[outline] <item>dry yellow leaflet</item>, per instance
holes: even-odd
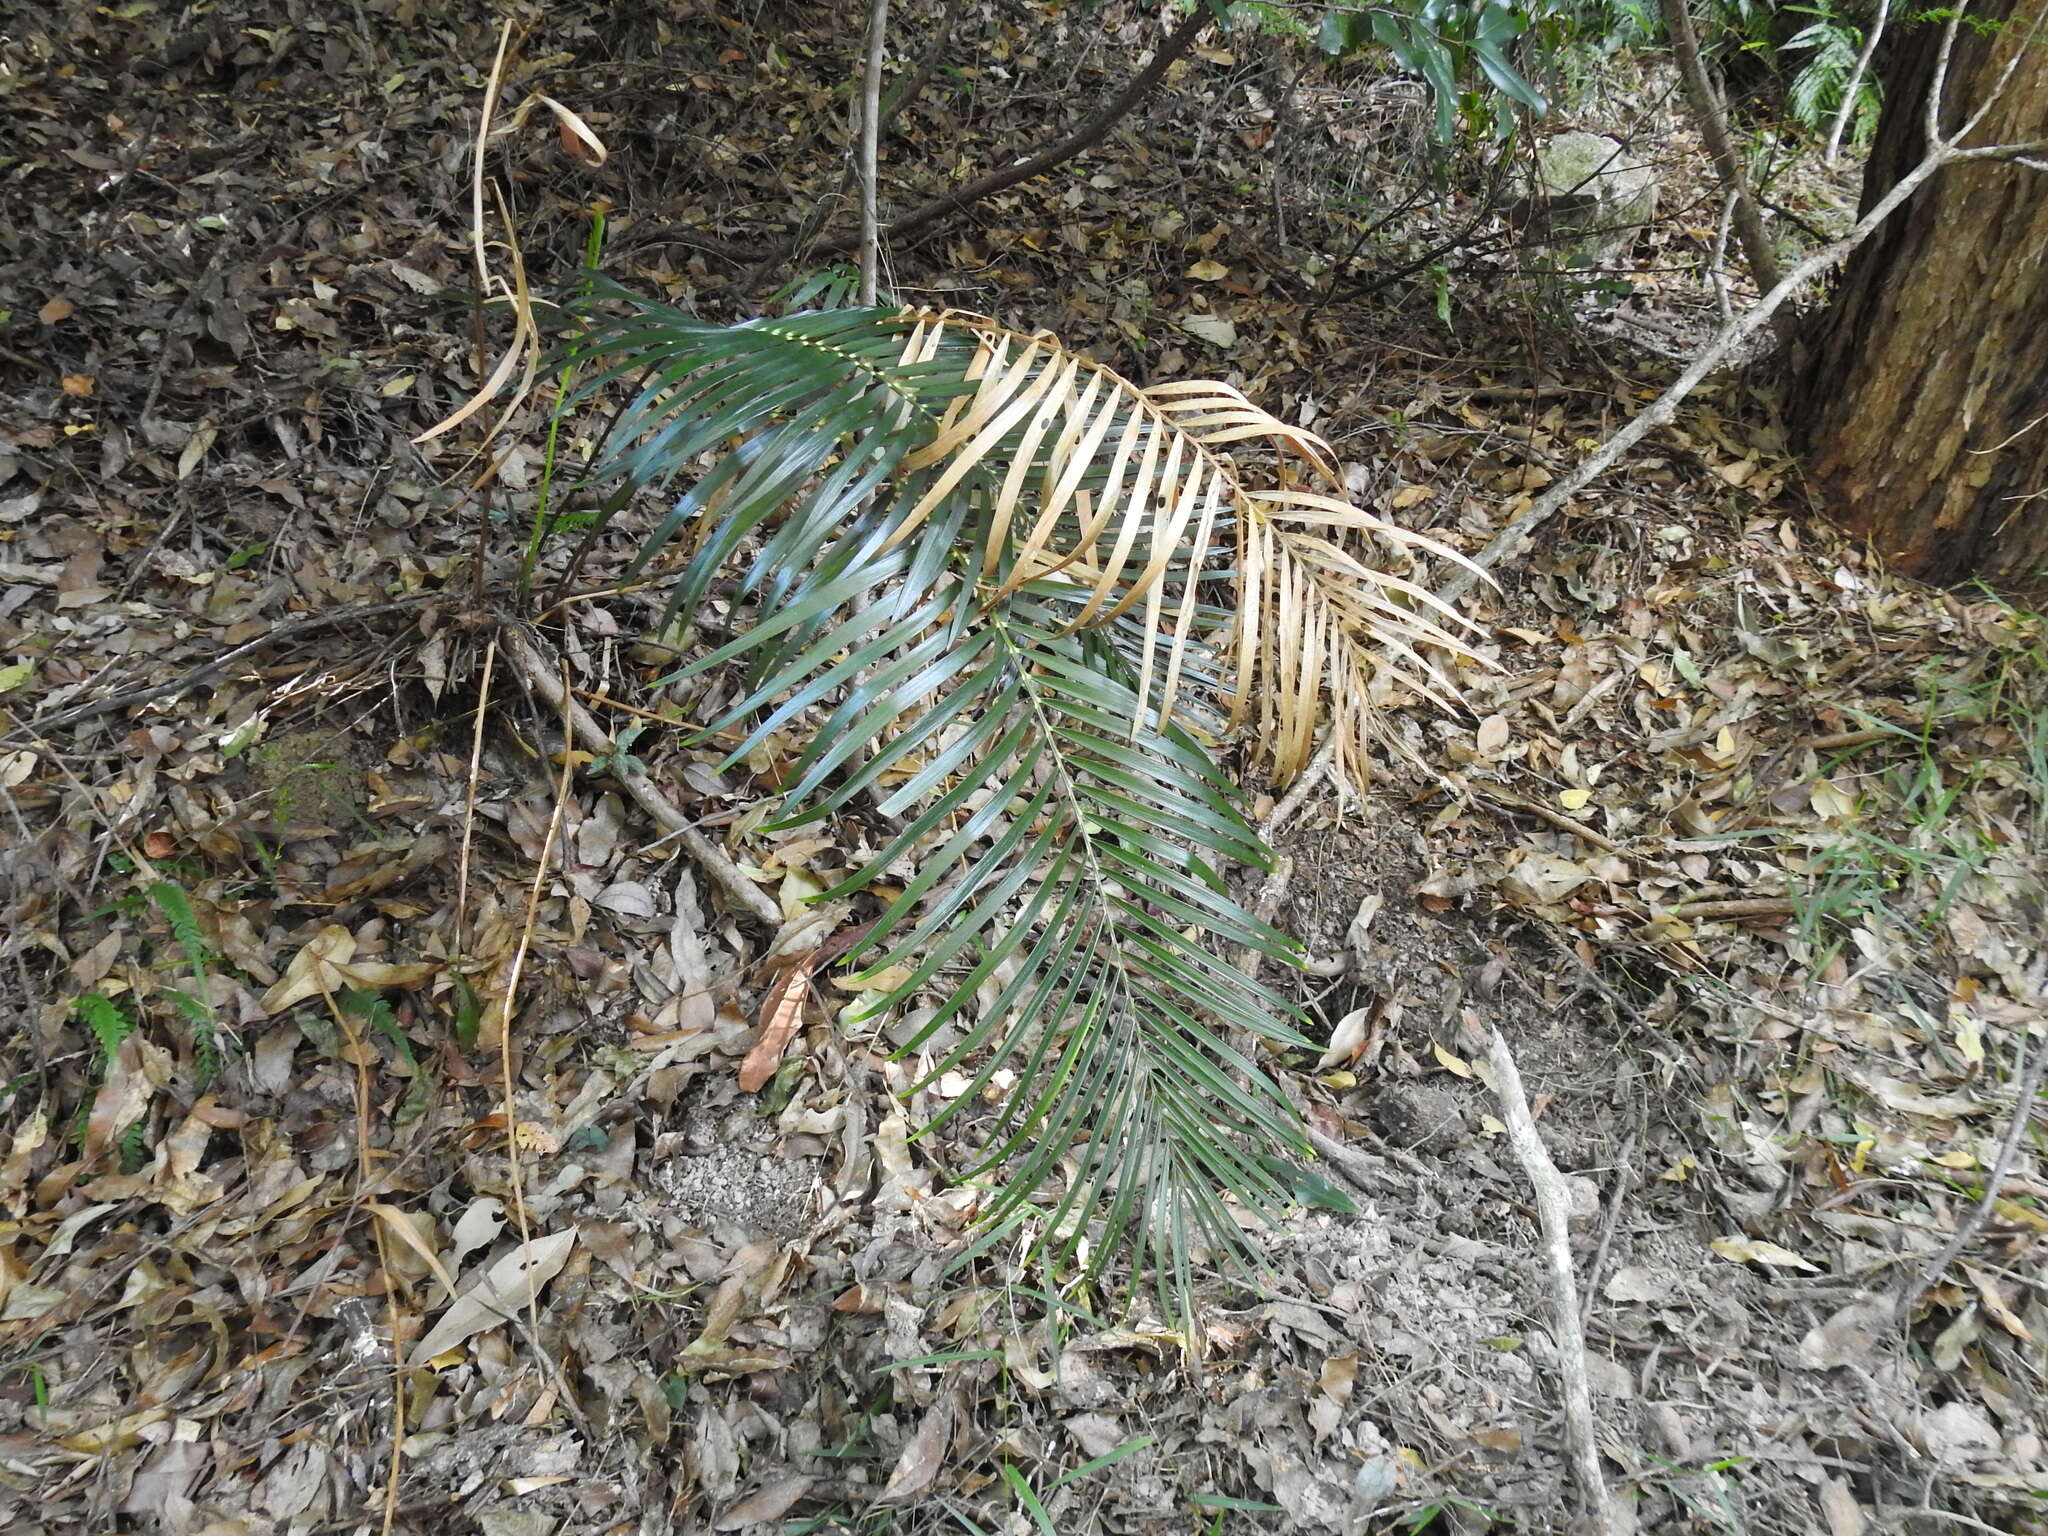
[[[976,315],[908,311],[904,363],[930,362],[950,335],[972,345],[968,392],[950,403],[932,441],[905,461],[906,470],[939,470],[891,536],[891,547],[909,538],[979,471],[1002,470],[988,490],[988,530],[978,576],[993,602],[1036,582],[1067,582],[1076,595],[1070,631],[1138,615],[1138,710],[1173,714],[1200,619],[1199,576],[1214,561],[1219,527],[1233,523],[1238,586],[1228,697],[1233,725],[1256,719],[1260,752],[1283,781],[1307,763],[1326,700],[1345,764],[1359,768],[1373,712],[1369,687],[1376,668],[1403,689],[1446,705],[1457,691],[1430,654],[1465,654],[1466,619],[1419,584],[1373,566],[1359,540],[1375,540],[1469,564],[1428,537],[1401,529],[1344,499],[1334,453],[1325,439],[1266,412],[1228,384],[1197,380],[1139,387],[1042,333],[1024,336]],[[1279,484],[1253,488],[1232,453],[1251,449]]]

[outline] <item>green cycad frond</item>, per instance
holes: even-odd
[[[734,638],[685,670],[741,666],[747,683],[707,732],[742,732],[734,761],[786,726],[805,741],[782,791],[790,823],[831,815],[864,794],[907,823],[829,896],[890,895],[853,958],[892,980],[868,1016],[940,997],[910,1048],[928,1057],[929,1076],[974,1074],[937,1122],[973,1116],[987,1171],[1009,1170],[988,1211],[991,1234],[1036,1218],[1038,1242],[1058,1260],[1134,1236],[1162,1278],[1186,1278],[1194,1250],[1242,1253],[1238,1224],[1219,1190],[1262,1210],[1289,1196],[1257,1149],[1302,1148],[1292,1109],[1246,1051],[1253,1040],[1300,1046],[1287,1003],[1219,958],[1220,945],[1290,961],[1288,941],[1231,899],[1219,870],[1270,861],[1195,734],[1210,699],[1261,723],[1263,749],[1283,773],[1304,761],[1327,688],[1344,730],[1364,739],[1366,678],[1390,651],[1422,690],[1434,676],[1419,647],[1454,645],[1423,592],[1367,566],[1343,541],[1392,531],[1342,501],[1326,446],[1217,384],[1140,389],[1043,335],[1025,336],[975,316],[847,309],[718,328],[636,300],[628,314],[596,323],[575,345],[601,368],[586,390],[634,379],[598,475],[615,479],[606,516],[638,489],[690,480],[636,557],[636,570],[681,545],[673,606],[696,607],[720,573],[733,577]],[[1269,460],[1256,487],[1236,456],[1251,449]],[[1031,1202],[1057,1185],[1049,1213]]]
[[[1417,649],[1465,650],[1450,628],[1468,622],[1434,596],[1361,560],[1341,542],[1343,533],[1424,548],[1456,561],[1463,557],[1348,504],[1327,443],[1265,411],[1226,384],[1194,381],[1139,388],[1047,336],[1016,333],[978,315],[912,313],[905,361],[934,357],[946,342],[969,338],[975,393],[952,402],[939,435],[905,461],[909,467],[944,466],[944,472],[890,536],[908,539],[948,493],[994,460],[1000,466],[980,578],[986,583],[1006,557],[1012,570],[995,595],[1059,571],[1088,589],[1075,625],[1137,611],[1144,623],[1139,692],[1149,699],[1155,666],[1163,668],[1160,707],[1171,715],[1196,625],[1194,573],[1214,564],[1224,538],[1233,536],[1238,607],[1231,723],[1243,723],[1259,700],[1259,748],[1279,780],[1306,765],[1326,689],[1336,705],[1344,765],[1362,778],[1371,717],[1369,682],[1376,670],[1440,704],[1457,691]],[[1278,487],[1256,489],[1237,456],[1254,450]],[[1173,607],[1162,658],[1158,655],[1169,602]]]
[[[1242,1144],[1301,1146],[1290,1108],[1232,1036],[1300,1046],[1288,1004],[1215,957],[1210,944],[1242,945],[1287,960],[1287,941],[1232,902],[1213,871],[1227,859],[1263,865],[1267,855],[1232,804],[1230,789],[1196,741],[1140,703],[1126,665],[1095,631],[1074,631],[1070,592],[1033,583],[992,609],[977,609],[971,583],[955,575],[889,628],[852,619],[811,647],[803,664],[738,701],[719,726],[754,718],[791,682],[758,731],[799,698],[829,693],[839,701],[795,766],[789,797],[805,817],[826,815],[882,784],[881,810],[913,819],[827,897],[863,893],[913,855],[918,863],[849,958],[896,979],[866,1010],[875,1018],[936,988],[944,995],[906,1048],[928,1056],[927,1083],[957,1070],[974,1074],[932,1125],[975,1114],[986,1172],[1016,1161],[988,1212],[993,1232],[1033,1214],[1028,1202],[1070,1161],[1065,1191],[1039,1236],[1056,1260],[1071,1255],[1099,1210],[1098,1255],[1128,1234],[1151,1251],[1161,1277],[1187,1273],[1191,1243],[1233,1254],[1242,1242],[1217,1189],[1263,1208],[1287,1197]],[[1005,1066],[1017,1075],[993,1112],[982,1101]]]

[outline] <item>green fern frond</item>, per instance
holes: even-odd
[[[201,1088],[209,1085],[219,1073],[221,1051],[212,1003],[209,971],[214,958],[186,892],[173,881],[159,880],[150,885],[147,894],[165,918],[195,978],[196,993],[166,989],[193,1028],[196,1077]]]
[[[340,1001],[344,1010],[362,1020],[390,1041],[409,1074],[408,1088],[393,1116],[396,1123],[404,1125],[424,1113],[432,1098],[433,1086],[418,1060],[411,1041],[390,1005],[379,993],[365,989],[351,989],[342,994]]]
[[[352,989],[343,993],[340,1001],[346,1011],[362,1020],[387,1038],[401,1058],[410,1064],[416,1061],[411,1041],[405,1033],[389,1003],[375,991]]]
[[[92,1033],[100,1049],[102,1075],[112,1070],[120,1045],[135,1029],[135,1022],[121,1007],[99,992],[88,992],[75,1000],[74,1009]]]
[[[185,891],[172,881],[159,880],[150,885],[148,894],[165,918],[202,990],[206,988],[208,972],[213,957],[203,935],[198,918]]]
[[[146,1122],[139,1120],[126,1129],[119,1141],[119,1165],[124,1174],[134,1174],[148,1163],[150,1156]]]

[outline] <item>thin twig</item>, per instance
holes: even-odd
[[[1263,846],[1298,813],[1312,791],[1329,772],[1335,759],[1336,737],[1334,730],[1326,730],[1324,741],[1283,798],[1260,823],[1256,835]],[[1272,925],[1284,900],[1294,871],[1294,860],[1284,857],[1278,859],[1263,881],[1251,909],[1258,921]],[[1264,958],[1255,946],[1245,945],[1237,950],[1232,960],[1238,971],[1256,981]]]
[[[816,239],[858,181],[857,156],[849,152],[839,185],[830,195],[820,197],[808,215],[784,242],[762,257],[738,284],[739,291],[752,293],[775,272],[802,260],[811,242]],[[879,131],[886,132],[899,114],[922,93],[943,60],[961,13],[950,10],[914,71],[891,88],[879,111]]]
[[[1052,170],[1102,140],[1158,83],[1173,64],[1193,48],[1197,35],[1209,25],[1211,17],[1207,7],[1196,7],[1156,50],[1151,60],[1114,99],[1070,135],[1025,160],[990,173],[951,192],[935,197],[890,224],[884,234],[892,241],[902,241],[945,216]],[[817,246],[816,255],[843,254],[855,244],[856,236],[841,236]]]
[[[1319,1157],[1329,1163],[1333,1170],[1364,1194],[1381,1195],[1399,1192],[1407,1188],[1405,1183],[1380,1167],[1377,1159],[1322,1131],[1309,1122],[1304,1120],[1302,1130]]]
[[[780,907],[743,874],[730,857],[667,800],[644,774],[620,761],[611,738],[588,711],[578,704],[540,656],[531,639],[520,629],[507,627],[502,637],[508,658],[526,683],[553,708],[564,709],[576,738],[587,750],[609,759],[609,771],[627,793],[665,831],[678,838],[700,868],[737,905],[764,922],[779,928],[783,920]]]
[[[1511,1148],[1531,1182],[1544,1236],[1552,1282],[1552,1308],[1567,1432],[1574,1468],[1587,1504],[1590,1528],[1598,1536],[1609,1536],[1615,1530],[1595,1439],[1581,1307],[1571,1254],[1566,1183],[1538,1134],[1515,1060],[1497,1027],[1490,1036],[1489,1056]]]
[[[1788,897],[1759,897],[1754,898],[1679,900],[1666,905],[1665,912],[1672,917],[1705,920],[1744,919],[1790,916],[1799,911],[1799,903]]]
[[[1335,760],[1337,740],[1335,730],[1326,728],[1325,739],[1286,794],[1260,823],[1258,833],[1261,842],[1268,842],[1298,814],[1310,794],[1332,767]]]
[[[524,1195],[519,1143],[520,1129],[511,1061],[513,1022],[523,972],[564,816],[573,769],[573,755],[565,750],[552,808],[532,881],[498,1019],[498,1055],[509,1184],[523,1253],[532,1254],[532,1231]],[[537,1300],[538,1287],[529,1271],[527,1278],[527,1308],[537,1341],[539,1319]],[[560,698],[569,701],[565,663]]]
[[[1468,784],[1467,789],[1477,797],[1506,810],[1532,815],[1592,846],[1607,852],[1628,857],[1636,857],[1626,847],[1578,820],[1539,802],[1488,785]],[[1642,862],[1653,863],[1657,861],[1645,858]]]
[[[1758,290],[1774,289],[1782,280],[1782,273],[1761,218],[1756,199],[1728,131],[1726,115],[1700,55],[1686,0],[1659,0],[1685,94],[1722,185],[1733,201],[1733,227]],[[1792,341],[1791,316],[1779,319],[1775,328],[1782,342]]]
[[[863,307],[876,305],[879,288],[879,255],[880,241],[878,175],[881,87],[890,0],[872,0],[860,103],[859,173],[861,200],[861,223],[859,245],[859,302]]]
[[[386,1311],[392,1356],[389,1455],[383,1494],[382,1536],[391,1536],[401,1476],[405,1413],[403,1364],[399,1346],[399,1319],[395,1289],[389,1282],[393,1271],[382,1222],[372,1218],[370,1225],[380,1273],[386,1284]],[[369,1058],[353,1024],[316,965],[313,972],[333,1021],[348,1043],[348,1058],[354,1063],[356,1096],[355,1137],[357,1160],[357,1192],[351,1204],[351,1217],[376,1190],[369,1134],[371,1095],[367,1065]]]
[[[1583,1323],[1589,1319],[1599,1293],[1599,1287],[1621,1216],[1627,1204],[1634,1175],[1633,1160],[1647,1117],[1647,1101],[1638,1095],[1635,1121],[1617,1157],[1606,1210],[1595,1250],[1588,1267],[1586,1283],[1579,1314]]]
[[[1977,1237],[1989,1219],[2033,1114],[2035,1098],[2048,1064],[2048,1041],[2037,1047],[2032,1038],[2031,1023],[2022,1022],[2020,1034],[2021,1065],[2018,1076],[2017,1101],[1979,1201],[1939,1253],[1900,1294],[1895,1305],[1895,1319],[1901,1327],[1909,1325],[1918,1302]],[[2034,965],[2023,986],[2030,999],[2039,1000],[2044,976],[2048,974],[2048,957]]]
[[[1853,114],[1860,86],[1888,22],[1890,0],[1879,0],[1877,13],[1866,36],[1845,86],[1831,125],[1824,153],[1824,163],[1831,171],[1838,164],[1841,142],[1847,125]]]
[[[307,633],[409,609],[445,594],[423,592],[389,602],[340,608],[290,621],[190,669],[169,681],[134,688],[26,721],[8,730],[0,740],[9,740],[53,730],[133,706],[174,698],[225,669],[246,655]]]
[[[491,685],[498,645],[495,636],[487,646],[480,684],[474,727],[461,843],[458,864],[454,932],[458,951],[465,941],[467,896],[483,742]]]

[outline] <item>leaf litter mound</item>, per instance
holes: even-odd
[[[1928,1508],[2020,1530],[2041,1490],[2042,1168],[2023,1138],[1990,1192],[2038,1004],[2048,753],[2041,620],[1982,596],[1932,594],[1879,572],[1808,518],[1781,443],[1734,391],[1696,403],[1478,602],[1500,670],[1468,669],[1468,717],[1395,706],[1385,770],[1363,803],[1325,786],[1275,832],[1293,867],[1273,910],[1310,953],[1299,987],[1329,1050],[1281,1065],[1356,1213],[1317,1193],[1268,1243],[1269,1287],[1206,1292],[1200,1371],[1165,1329],[997,1258],[949,1276],[978,1196],[946,1178],[960,1148],[908,1139],[939,1102],[882,1040],[842,1032],[835,974],[779,954],[562,734],[556,713],[483,678],[493,619],[474,597],[477,518],[530,515],[543,442],[519,422],[488,505],[407,444],[489,369],[466,318],[466,148],[492,36],[483,10],[371,0],[350,16],[76,7],[5,40],[11,225],[0,241],[0,446],[11,1028],[0,1070],[0,1509],[10,1529],[601,1531],[1018,1526],[1036,1501],[1061,1530],[1561,1528],[1570,1510],[1546,1283],[1524,1177],[1502,1145],[1483,1036],[1507,1033],[1574,1194],[1600,1448],[1636,1529],[1870,1530]],[[900,280],[1088,342],[1129,373],[1217,372],[1341,444],[1360,501],[1470,550],[1658,380],[1656,359],[1567,336],[1552,367],[1449,365],[1426,317],[1315,299],[1290,259],[1335,238],[1302,203],[1279,232],[1235,190],[1267,148],[1280,185],[1413,129],[1418,105],[1398,90],[1315,91],[1276,132],[1271,81],[1217,41],[1072,179],[1023,187],[900,258]],[[713,243],[754,239],[760,209],[831,193],[844,39],[801,17],[765,33],[683,8],[633,25],[558,6],[525,42],[534,84],[586,108],[614,151],[607,172],[546,146],[517,161],[530,263],[572,258],[589,198],[625,211],[620,273],[717,314],[743,305]],[[980,39],[978,104],[928,89],[899,118],[899,205],[917,202],[945,144],[991,165],[1043,109],[1031,79],[1104,98],[1124,79],[1146,18],[1116,9]],[[848,864],[854,830],[761,831],[786,742],[729,771],[656,724],[634,744],[668,793],[789,914]],[[572,606],[559,632],[579,686],[619,730],[639,678],[667,668],[650,601],[627,594]],[[1694,320],[1704,297],[1665,274],[1629,303]],[[1180,159],[1190,116],[1216,129],[1213,154]],[[780,1062],[748,1063],[769,1023],[789,1031]],[[973,27],[909,14],[917,44]]]

